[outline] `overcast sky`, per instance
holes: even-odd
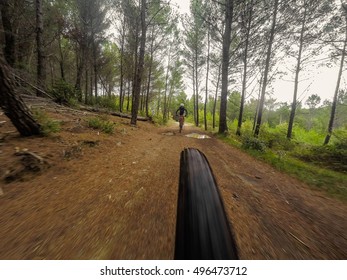
[[[327,67],[322,67],[318,68],[314,67],[300,73],[302,81],[299,84],[298,100],[305,102],[308,96],[315,94],[319,95],[322,101],[327,99],[332,101],[336,85],[338,72],[338,65],[329,68]],[[290,75],[282,77],[282,79],[277,78],[276,81],[272,83],[273,93],[273,97],[278,101],[291,103],[293,94],[294,86],[293,79],[294,81],[294,74],[289,73]],[[182,14],[189,13],[190,0],[171,0],[171,2],[178,10]],[[347,79],[346,72],[344,72],[341,82],[340,89],[346,88],[346,83]],[[283,68],[288,68],[291,66],[284,61]],[[185,77],[187,82],[190,82],[190,77]],[[187,93],[191,92],[188,86],[187,88]]]

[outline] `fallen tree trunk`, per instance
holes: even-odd
[[[131,119],[132,117],[133,116],[124,113],[118,112],[110,111],[106,109],[99,108],[87,107],[84,106],[79,108],[82,110],[83,110],[91,112],[103,113],[108,114],[119,117],[124,118]],[[140,121],[151,121],[153,120],[149,117],[147,117],[137,116],[137,120]]]

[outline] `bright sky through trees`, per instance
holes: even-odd
[[[333,64],[330,66],[319,66],[315,65],[302,71],[299,87],[298,98],[299,101],[303,101],[303,106],[308,96],[316,94],[321,97],[322,102],[326,99],[332,101],[336,84],[338,72],[338,65]],[[277,65],[279,71],[284,71],[288,74],[281,77],[277,77],[268,90],[278,102],[288,102],[289,104],[292,102],[294,86],[294,74],[289,71],[290,70],[294,71],[295,64],[288,59],[286,59],[281,61],[281,66]],[[171,0],[172,5],[177,8],[181,14],[189,14],[189,10],[190,0]],[[347,75],[345,70],[342,77],[340,89],[345,89],[347,86]],[[323,63],[326,62],[326,63],[330,62],[328,52],[321,57]],[[187,85],[187,90],[188,94],[191,94],[191,86]],[[185,78],[186,83],[191,83],[189,77]],[[257,93],[255,91],[252,97],[256,98]]]

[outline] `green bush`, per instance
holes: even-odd
[[[106,97],[98,96],[95,101],[94,104],[99,106],[103,108],[111,109],[111,110],[115,111],[119,110],[118,104],[118,100],[117,98],[113,96],[114,97]]]
[[[113,122],[103,119],[99,117],[93,117],[95,118],[90,118],[88,121],[88,126],[95,129],[101,129],[101,131],[106,133],[108,134],[112,134],[114,131],[114,126],[115,126]]]
[[[41,130],[43,134],[43,135],[47,136],[51,134],[52,133],[56,133],[60,131],[61,127],[60,122],[52,119],[48,117],[48,115],[44,112],[42,110],[36,109],[37,110],[33,110],[33,114],[34,118],[41,126]]]
[[[297,126],[295,125],[293,129],[293,140],[298,141],[296,142],[303,143],[313,145],[322,145],[324,141],[325,135],[315,130],[309,130],[309,131],[299,126]]]
[[[74,87],[74,86],[63,80],[60,80],[55,82],[51,90],[50,89],[50,94],[54,97],[55,101],[62,104],[74,105],[75,106],[77,104],[78,94]]]
[[[320,146],[312,146],[305,149],[301,149],[293,154],[298,158],[307,162],[310,162],[323,167],[336,171],[343,172],[347,172],[347,144],[342,142],[336,142],[335,144]]]
[[[244,136],[242,139],[242,146],[240,146],[244,149],[249,149],[256,150],[261,152],[265,152],[266,150],[266,145],[264,142],[257,138],[250,136]]]

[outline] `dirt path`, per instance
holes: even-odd
[[[208,158],[222,193],[228,215],[232,223],[241,259],[347,259],[347,205],[327,197],[322,193],[311,190],[304,184],[284,174],[277,172],[271,167],[216,139],[198,139],[185,137],[189,132],[203,133],[187,125],[182,134],[177,133],[177,127],[158,128],[148,123],[140,123],[138,128],[129,127],[128,120],[112,117],[117,124],[116,133],[111,136],[88,129],[82,129],[80,116],[72,114],[62,116],[60,112],[56,117],[64,120],[64,129],[58,136],[41,139],[33,138],[24,140],[15,136],[8,137],[0,147],[0,176],[19,159],[12,155],[15,148],[27,148],[45,157],[52,166],[39,175],[8,183],[0,182],[3,193],[0,197],[0,259],[173,259],[174,248],[180,151],[185,147],[199,148]]]

